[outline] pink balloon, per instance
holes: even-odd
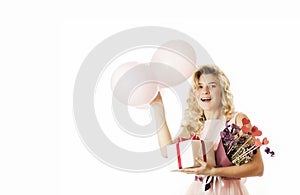
[[[160,46],[157,50],[152,57],[151,62],[156,64],[152,67],[155,69],[162,69],[166,71],[160,71],[162,70],[156,71],[154,69],[155,76],[159,81],[161,77],[162,78],[169,77],[167,85],[171,86],[176,85],[183,82],[191,76],[196,68],[196,54],[194,48],[188,43],[184,41],[180,40],[172,40]],[[172,72],[177,74],[172,78]],[[165,67],[159,67],[159,63]],[[181,77],[176,76],[180,73]]]
[[[129,97],[129,105],[142,108],[148,105],[156,96],[158,92],[158,85],[157,83],[153,83],[149,82],[151,83],[145,83],[139,86],[132,90],[132,92]]]
[[[111,79],[111,88],[113,91],[115,87],[120,78],[127,72],[131,69],[141,63],[134,61],[131,62],[128,62],[121,65],[113,72]]]
[[[181,40],[173,40],[164,44],[159,48],[157,50],[152,57],[150,65],[137,62],[129,62],[122,65],[116,69],[111,78],[111,85],[114,97],[124,104],[137,107],[143,107],[151,102],[156,96],[160,88],[174,86],[185,81],[191,76],[195,69],[196,55],[192,46],[186,42]]]
[[[127,105],[138,107],[142,107],[149,104],[156,96],[158,91],[158,83],[156,82],[149,65],[143,64],[136,62],[128,62],[118,67],[112,75],[111,81],[111,85],[114,97],[118,99],[121,102]]]

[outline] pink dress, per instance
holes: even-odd
[[[206,185],[206,186],[210,186],[208,190],[205,191],[204,186],[206,184],[205,180],[208,178],[195,176],[195,180],[190,186],[186,194],[187,195],[248,195],[247,189],[244,185],[245,179],[243,178],[233,178],[217,177],[213,177],[213,181]],[[216,145],[215,153],[216,167],[234,166],[227,157],[221,140],[219,137],[218,141],[219,140]],[[229,122],[234,121],[235,121],[235,117],[233,117],[233,119]],[[225,122],[224,124],[224,129],[225,127]]]

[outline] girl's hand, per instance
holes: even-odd
[[[210,166],[205,162],[201,159],[200,158],[196,158],[196,161],[200,164],[196,167],[192,167],[180,169],[179,168],[179,172],[187,173],[188,174],[205,175],[211,175],[211,173],[212,167]]]
[[[162,98],[160,92],[158,92],[158,93],[154,99],[150,102],[150,106],[151,105],[154,103],[162,103]]]

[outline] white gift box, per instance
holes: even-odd
[[[197,166],[199,164],[198,163],[195,159],[197,156],[206,162],[211,166],[215,166],[216,165],[215,160],[215,156],[213,144],[213,141],[200,140],[194,139],[190,139],[178,138],[178,143],[169,145],[167,147],[167,152],[169,157],[171,153],[172,154],[175,154],[177,158],[178,168],[181,169],[181,168]]]

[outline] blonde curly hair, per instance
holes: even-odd
[[[229,89],[230,85],[229,79],[226,76],[220,69],[217,65],[202,65],[194,72],[192,80],[192,86],[189,92],[189,96],[187,100],[188,107],[185,111],[184,122],[182,126],[190,135],[195,134],[199,134],[203,128],[206,118],[203,109],[199,105],[194,94],[194,90],[198,87],[199,79],[202,74],[211,74],[215,76],[218,80],[222,90],[221,95],[221,101],[222,113],[226,118],[227,120],[231,119],[234,112],[233,96]]]

